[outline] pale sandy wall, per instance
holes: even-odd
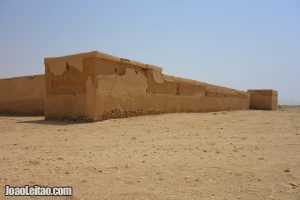
[[[101,120],[111,118],[150,114],[176,112],[200,112],[242,109],[248,109],[249,105],[248,93],[186,79],[168,76],[162,74],[162,68],[112,56],[96,52],[80,54],[56,58],[45,58],[46,86],[47,93],[45,103],[45,114],[46,118],[64,119],[97,120]]]
[[[162,68],[153,65],[145,64],[97,52],[86,53],[56,58],[45,58],[45,75],[40,75],[19,77],[4,79],[0,79],[0,114],[16,114],[39,115],[44,113],[46,118],[78,120],[101,120],[111,118],[160,113],[181,112],[202,112],[226,110],[246,109],[250,108],[272,110],[277,109],[278,105],[278,95],[276,91],[272,90],[248,90],[248,93],[236,90],[187,79],[165,75],[162,72]]]
[[[277,91],[271,90],[248,90],[249,95],[250,107],[252,109],[271,110],[276,110],[278,107],[278,95]]]
[[[228,89],[218,87],[208,86],[204,84],[194,84],[173,78],[168,77],[166,81],[163,76],[159,83],[148,77],[148,79],[141,73],[136,73],[131,70],[127,70],[125,74],[121,76],[115,75],[101,75],[97,77],[98,83],[98,87],[96,90],[96,112],[95,117],[100,120],[103,119],[147,114],[181,112],[202,112],[228,110],[244,109],[248,109],[248,97],[246,93],[238,92]],[[215,95],[207,96],[208,91],[210,91],[214,89]]]
[[[27,76],[10,78],[4,79],[0,79],[0,114],[12,114],[33,115],[42,115],[44,111],[45,86],[45,75],[36,75],[34,76]]]

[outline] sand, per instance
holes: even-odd
[[[8,184],[13,186],[28,185],[72,186],[75,194],[71,197],[36,197],[32,199],[144,199],[290,199],[300,199],[300,108],[285,108],[277,111],[235,111],[208,113],[183,113],[145,116],[122,119],[116,119],[92,123],[83,123],[79,124],[51,121],[44,121],[42,117],[0,117],[0,181],[1,185],[0,192],[4,194],[4,185]],[[20,196],[18,199],[27,199]],[[4,199],[3,194],[0,199]]]

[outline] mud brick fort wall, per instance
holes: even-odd
[[[277,91],[271,90],[248,90],[249,96],[250,107],[251,109],[270,110],[276,110],[278,106],[278,95]]]
[[[248,94],[244,92],[190,80],[164,75],[161,68],[151,65],[144,64],[126,59],[119,58],[97,52],[87,53],[55,58],[45,58],[45,65],[46,89],[45,112],[46,119],[54,119],[89,120],[94,121],[106,119],[149,114],[179,112],[201,112],[227,110],[245,109],[249,108]]]
[[[277,92],[272,90],[250,90],[246,92],[213,85],[197,81],[165,75],[160,67],[116,57],[98,52],[89,52],[85,53],[53,58],[45,58],[44,62],[45,66],[45,75],[41,75],[11,78],[0,80],[0,114],[22,114],[33,115],[44,114],[46,119],[59,119],[93,121],[116,118],[150,114],[181,112],[203,112],[229,110],[249,109],[249,107],[255,109],[265,109],[272,110],[277,108]]]
[[[11,78],[4,79],[0,79],[0,114],[8,114],[31,115],[43,115],[44,111],[45,89],[45,75],[35,75],[33,76],[27,76]]]

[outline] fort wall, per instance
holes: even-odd
[[[45,111],[45,117],[48,119],[63,119],[95,121],[112,118],[124,117],[149,114],[180,112],[202,112],[226,110],[249,109],[248,93],[223,87],[216,86],[196,81],[164,75],[162,72],[162,68],[152,65],[145,64],[120,58],[97,52],[79,54],[55,58],[45,58],[45,65],[46,88]]]
[[[249,99],[250,107],[251,109],[270,110],[276,110],[278,107],[278,95],[277,91],[271,90],[248,90],[249,95]]]
[[[98,52],[89,52],[85,53],[53,58],[47,58],[44,60],[45,68],[45,75],[40,75],[19,77],[4,79],[0,79],[0,114],[43,115],[44,113],[46,119],[63,119],[72,120],[95,121],[113,118],[127,117],[140,115],[166,113],[181,112],[204,112],[228,110],[252,109],[275,110],[278,106],[278,95],[276,91],[272,90],[249,90],[246,92],[218,86],[197,81],[166,75],[162,73],[162,68],[157,66],[151,65],[116,57]]]
[[[27,76],[10,78],[4,79],[0,79],[0,114],[7,114],[28,115],[43,115],[44,111],[45,87],[45,75],[35,75],[33,76]]]

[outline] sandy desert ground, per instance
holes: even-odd
[[[42,117],[0,117],[0,162],[0,172],[1,194],[4,193],[4,185],[8,184],[13,186],[28,185],[44,185],[57,186],[68,185],[73,187],[74,193],[72,197],[34,197],[28,199],[86,199],[90,200],[97,199],[256,199],[277,199],[300,200],[300,108],[285,108],[277,111],[232,111],[209,113],[169,114],[137,117],[124,119],[116,119],[93,123],[72,123],[49,121],[44,121]],[[7,199],[15,199],[14,197],[7,197]],[[27,199],[19,196],[17,199]],[[5,199],[2,194],[1,199]]]

